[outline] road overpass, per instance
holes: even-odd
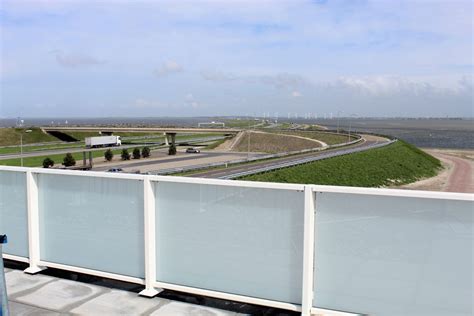
[[[61,133],[74,131],[79,132],[96,132],[107,135],[110,135],[114,133],[126,132],[131,133],[135,132],[139,133],[150,132],[159,132],[164,134],[165,136],[166,145],[172,144],[175,145],[175,137],[177,133],[222,133],[226,135],[234,135],[240,132],[240,129],[222,128],[206,128],[184,127],[115,127],[85,126],[69,127],[63,126],[65,127],[41,127],[42,130],[48,133]]]
[[[240,129],[226,128],[206,128],[184,127],[118,127],[82,126],[79,127],[42,127],[40,128],[46,132],[65,132],[69,131],[84,132],[101,132],[105,134],[111,133],[128,132],[135,132],[139,133],[150,132],[160,132],[168,134],[187,133],[213,133],[236,134],[240,132]]]

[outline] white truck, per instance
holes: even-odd
[[[120,136],[99,136],[95,137],[89,137],[85,138],[85,144],[87,148],[101,147],[120,146],[121,144],[121,140]]]

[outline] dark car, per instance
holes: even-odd
[[[186,151],[186,153],[200,153],[200,150],[196,148],[187,148]]]
[[[123,169],[121,168],[112,168],[108,170],[106,171],[108,172],[123,172]]]

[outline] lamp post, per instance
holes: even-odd
[[[339,134],[339,127],[340,117],[341,111],[337,111],[337,134]]]
[[[20,138],[20,148],[21,154],[20,152],[21,167],[23,167],[23,131],[22,133],[21,131]],[[30,133],[33,131],[29,129],[30,130],[25,130],[24,132],[26,133]]]
[[[248,149],[247,154],[247,160],[251,159],[250,158],[250,133],[251,125],[250,116],[248,119],[249,123],[248,128],[248,138],[247,145]]]
[[[350,143],[351,139],[351,132],[352,118],[356,119],[359,116],[356,114],[352,114],[351,116],[350,114],[349,121],[349,127],[348,140]]]

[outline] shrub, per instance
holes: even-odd
[[[130,160],[131,157],[127,149],[123,149],[121,155],[121,159],[124,160]]]
[[[63,160],[63,162],[62,164],[66,167],[74,166],[76,163],[75,159],[72,155],[71,153],[67,153]]]
[[[146,146],[142,149],[142,153],[141,154],[143,158],[148,158],[150,155],[150,148]]]
[[[43,168],[49,168],[53,166],[54,166],[54,161],[48,157],[44,159],[43,162]]]
[[[135,148],[132,153],[133,159],[140,159],[141,155],[140,153],[140,149],[139,148]]]
[[[104,153],[104,157],[107,161],[111,161],[112,160],[114,155],[111,149],[107,149]]]

